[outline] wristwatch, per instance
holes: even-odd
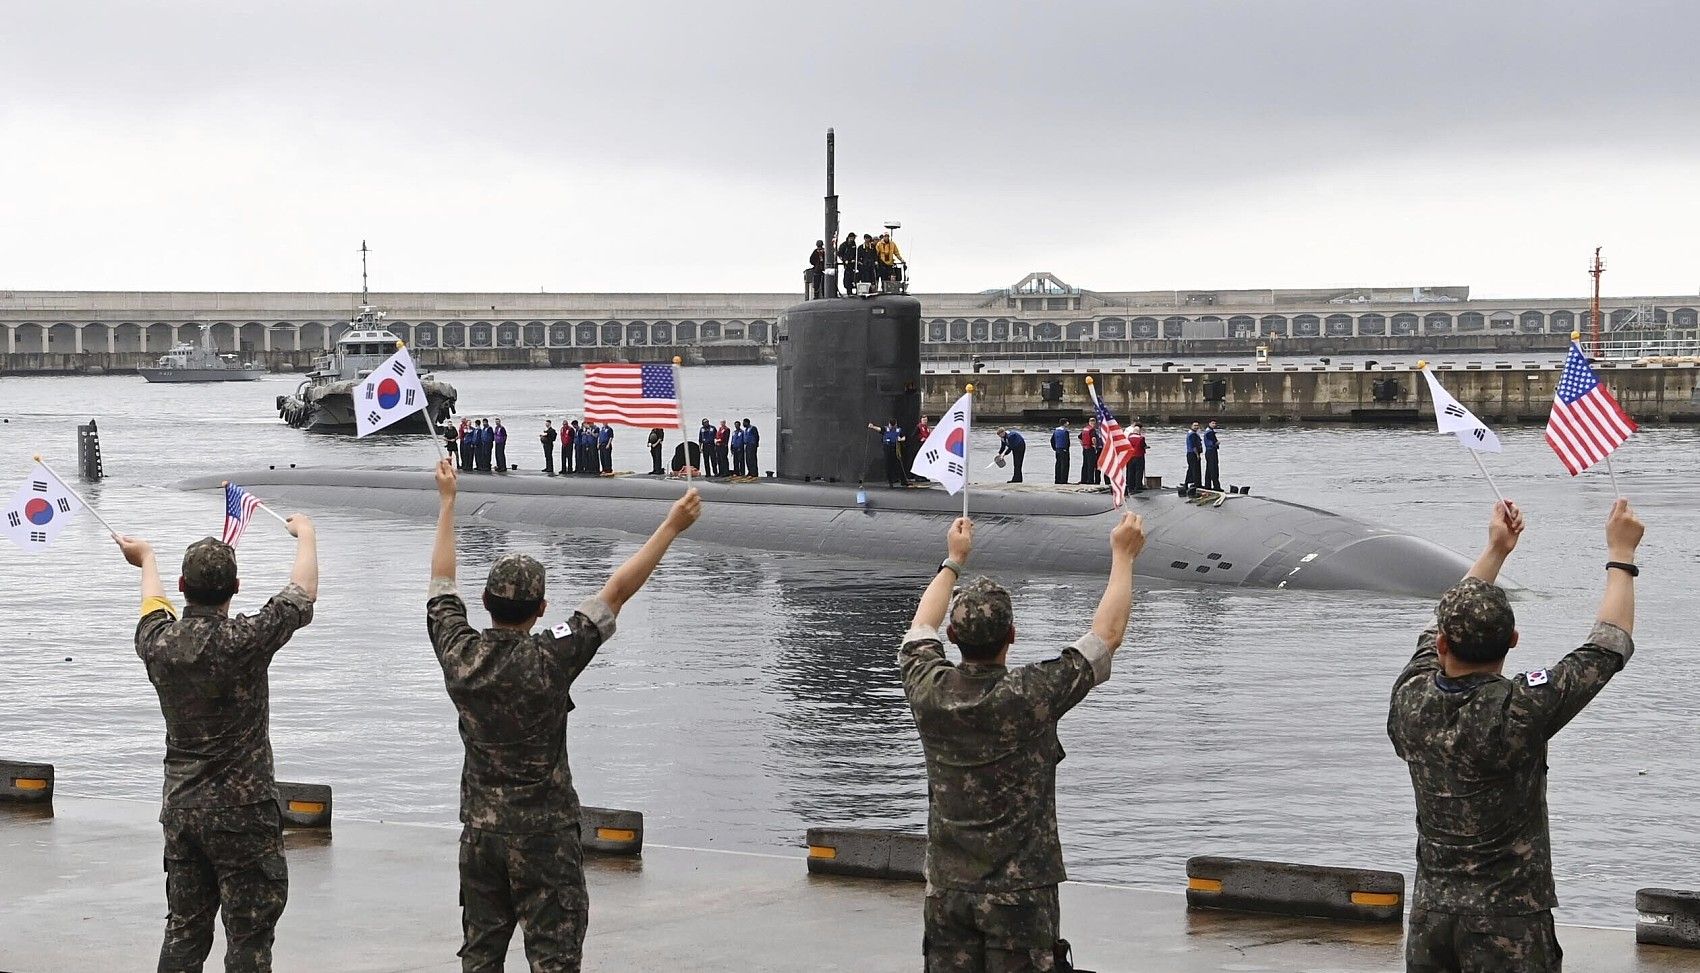
[[[1606,564],[1606,570],[1617,569],[1624,571],[1632,578],[1639,576],[1639,568],[1633,563],[1617,561],[1608,561]]]
[[[964,572],[964,568],[960,563],[948,558],[940,563],[939,568],[940,571],[949,569],[959,579]]]

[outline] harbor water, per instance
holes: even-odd
[[[1384,733],[1388,692],[1433,606],[1396,596],[1141,585],[1113,678],[1064,720],[1057,804],[1071,878],[1177,889],[1189,855],[1225,854],[1411,870],[1415,825],[1409,782]],[[686,538],[620,618],[619,631],[575,686],[570,736],[574,776],[585,803],[643,810],[650,842],[765,851],[796,849],[810,824],[923,827],[927,797],[921,752],[894,668],[894,653],[927,575],[915,567],[700,545]],[[1655,427],[1617,454],[1618,480],[1646,520],[1634,662],[1551,745],[1549,796],[1562,922],[1630,925],[1636,887],[1700,884],[1700,833],[1694,826],[1697,662],[1691,584],[1700,550],[1700,432]],[[308,511],[319,524],[323,582],[316,620],[279,653],[271,669],[272,731],[279,778],[332,784],[342,818],[451,824],[455,820],[461,743],[423,625],[431,523],[327,508]],[[72,478],[77,423],[98,418],[108,479],[84,493],[117,528],[153,540],[169,577],[187,543],[221,528],[222,497],[174,489],[181,478],[263,466],[427,466],[437,454],[423,437],[342,438],[286,428],[272,405],[297,379],[202,385],[150,385],[133,376],[0,379],[0,466],[12,491],[37,451]],[[41,556],[0,549],[0,757],[52,761],[64,795],[157,799],[164,724],[133,645],[138,579],[92,518],[81,519]],[[1454,440],[1419,428],[1232,427],[1223,433],[1223,481],[1405,530],[1473,555],[1494,496]],[[1533,670],[1555,661],[1587,634],[1602,583],[1603,521],[1614,490],[1604,471],[1568,478],[1535,428],[1505,428],[1505,454],[1486,458],[1501,490],[1524,506],[1531,526],[1510,566],[1523,636],[1507,667]],[[528,551],[548,565],[552,623],[598,587],[638,541],[598,529],[594,503],[584,502],[582,529],[530,531],[482,524],[465,515],[459,535],[462,589],[474,593],[499,552]],[[510,460],[531,476],[542,466],[537,432],[580,411],[578,370],[451,372],[463,415],[505,420]],[[1103,585],[1097,576],[1004,576],[1017,604],[1017,663],[1050,655],[1084,631]],[[749,418],[763,431],[762,467],[773,468],[773,368],[690,368],[683,383],[688,421]],[[241,543],[244,586],[236,608],[251,610],[285,582],[293,540],[262,514]],[[1179,480],[1182,429],[1154,428],[1149,472]],[[998,481],[993,430],[977,429],[969,459],[980,481]],[[1026,480],[1050,482],[1048,429],[1029,429]],[[642,430],[617,431],[616,469],[648,470]],[[844,448],[878,452],[875,433]],[[943,536],[912,540],[943,555]]]

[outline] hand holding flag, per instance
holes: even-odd
[[[257,510],[264,510],[288,529],[288,521],[265,505],[260,499],[239,486],[225,480],[224,485],[226,502],[224,527],[222,537],[224,543],[234,548],[244,532],[253,513]]]

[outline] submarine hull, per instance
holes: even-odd
[[[1151,580],[1245,587],[1367,591],[1435,598],[1467,572],[1469,560],[1432,542],[1326,511],[1266,497],[1237,496],[1218,506],[1187,501],[1172,492],[1130,495],[1126,508],[1143,516],[1149,541],[1136,566],[1136,575]],[[934,565],[943,557],[944,533],[961,510],[960,500],[939,489],[866,490],[841,485],[767,480],[750,483],[695,482],[708,504],[690,539],[749,550],[806,553],[832,558]],[[1104,575],[1109,569],[1108,532],[1118,516],[1107,493],[976,486],[970,502],[976,531],[975,570]],[[519,475],[461,478],[461,516],[517,526],[611,530],[644,537],[660,523],[668,505],[686,489],[683,481],[634,476],[580,479]],[[316,508],[341,507],[429,520],[438,506],[432,472],[413,470],[289,469],[240,471],[184,482],[183,489],[217,489],[227,478],[268,499]]]

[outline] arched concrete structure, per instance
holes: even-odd
[[[1534,310],[1527,310],[1518,315],[1518,330],[1524,333],[1536,333],[1544,331],[1546,324],[1545,316],[1542,312]]]
[[[689,320],[678,322],[676,328],[675,340],[680,344],[688,344],[695,343],[698,339],[698,326],[696,322]]]
[[[1065,333],[1067,340],[1081,341],[1092,340],[1095,334],[1094,322],[1078,320],[1069,322],[1066,326]]]
[[[1099,320],[1098,335],[1101,340],[1114,340],[1125,339],[1127,335],[1127,324],[1122,318],[1112,317]]]
[[[300,338],[299,329],[293,324],[286,322],[276,322],[267,329],[270,339],[272,349],[276,351],[286,351],[291,352],[300,350]]]
[[[949,340],[962,341],[968,340],[969,334],[967,320],[958,318],[950,321],[949,326]]]
[[[1357,323],[1357,330],[1360,335],[1367,335],[1380,336],[1386,334],[1387,324],[1386,317],[1378,313],[1367,313],[1359,316]]]
[[[1010,323],[1008,319],[998,318],[991,321],[991,336],[993,341],[1007,341],[1010,337]]]
[[[1465,312],[1458,315],[1457,322],[1457,330],[1461,332],[1478,332],[1485,329],[1485,316],[1478,312]]]
[[[68,322],[59,322],[48,327],[45,352],[58,354],[72,354],[81,351],[80,329]]]
[[[1302,337],[1310,337],[1319,336],[1321,329],[1321,322],[1318,316],[1310,314],[1302,314],[1293,318],[1292,327],[1292,335]]]
[[[542,321],[529,321],[523,326],[522,341],[525,346],[534,348],[546,346],[547,341],[547,327]]]
[[[1162,327],[1162,338],[1183,338],[1187,318],[1180,316],[1170,316],[1164,319]]]
[[[1043,341],[1049,341],[1062,340],[1062,327],[1054,322],[1046,321],[1035,323],[1033,328],[1034,340]]]
[[[1424,333],[1436,334],[1449,333],[1453,330],[1454,322],[1451,315],[1443,312],[1430,312],[1423,317],[1423,329]]]
[[[440,330],[440,336],[441,346],[447,348],[467,348],[467,325],[463,322],[454,321],[443,324]]]
[[[121,353],[139,353],[145,351],[143,344],[143,330],[139,325],[133,322],[123,322],[114,329],[114,350]]]
[[[647,345],[649,336],[647,322],[637,321],[625,324],[624,335],[625,344],[629,346],[640,346]]]
[[[665,321],[658,321],[651,326],[651,343],[655,345],[673,345],[673,326],[671,322]]]
[[[554,321],[549,327],[548,343],[552,347],[570,347],[573,343],[572,323],[565,321]]]
[[[1262,335],[1287,335],[1289,323],[1284,315],[1264,315],[1259,321],[1259,330]]]
[[[1330,337],[1344,337],[1351,336],[1353,332],[1353,318],[1347,314],[1331,314],[1325,320],[1325,334]]]
[[[468,346],[474,348],[483,348],[494,347],[494,330],[492,324],[487,321],[475,321],[468,327]]]
[[[521,343],[522,327],[518,322],[506,321],[494,324],[494,342],[496,347],[519,347]]]
[[[713,319],[702,322],[699,333],[701,341],[705,342],[719,341],[722,337],[722,323]]]
[[[623,327],[619,321],[606,321],[599,327],[599,343],[604,346],[617,346],[622,343]]]
[[[210,334],[216,351],[220,353],[234,353],[237,349],[236,327],[232,323],[220,321],[210,324],[207,329]]]

